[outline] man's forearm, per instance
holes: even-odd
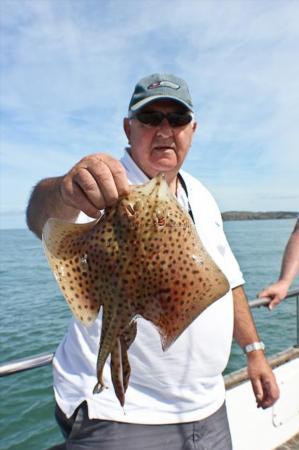
[[[299,221],[297,221],[295,228],[290,237],[285,250],[284,253],[282,264],[280,278],[278,279],[285,281],[289,287],[298,273],[299,269]]]
[[[61,177],[54,178],[50,178],[40,181],[33,190],[29,201],[26,214],[28,228],[33,232],[41,239],[43,226],[50,217],[60,218],[65,220],[74,221],[79,214],[79,210],[66,205],[62,199],[60,191],[60,187]]]
[[[259,341],[259,338],[247,300],[244,289],[240,286],[233,289],[234,311],[234,338],[237,342],[242,348],[249,344],[254,342]]]

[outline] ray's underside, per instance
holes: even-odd
[[[144,185],[133,187],[127,197],[121,198],[115,206],[106,210],[101,219],[83,225],[67,223],[56,219],[49,219],[43,230],[43,241],[46,254],[51,268],[65,298],[76,318],[87,326],[97,318],[100,308],[103,307],[103,313],[101,337],[97,365],[97,384],[93,392],[99,392],[104,388],[103,375],[104,364],[111,354],[111,376],[116,395],[122,405],[125,401],[125,392],[129,383],[130,367],[127,352],[136,335],[136,317],[140,316],[152,322],[160,334],[162,347],[165,351],[204,309],[224,295],[229,289],[228,281],[204,248],[189,216],[179,204],[169,189],[163,176],[159,175]]]

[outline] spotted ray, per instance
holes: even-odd
[[[103,312],[100,346],[97,363],[97,374],[98,382],[93,390],[95,394],[104,388],[103,375],[104,364],[111,354],[111,376],[116,395],[123,406],[130,375],[130,367],[127,352],[136,335],[136,319],[139,315],[152,322],[160,334],[162,347],[164,351],[170,346],[201,312],[227,292],[229,288],[228,281],[204,248],[189,216],[179,204],[169,189],[163,175],[159,175],[146,184],[132,187],[129,195],[120,199],[114,207],[107,209],[100,219],[83,225],[67,223],[56,219],[49,219],[43,230],[43,242],[48,261],[65,298],[77,319],[87,326],[95,320],[102,306]]]

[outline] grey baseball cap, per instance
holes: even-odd
[[[129,104],[129,112],[135,112],[146,105],[156,100],[173,100],[185,106],[189,110],[193,112],[193,105],[187,84],[184,80],[173,75],[172,74],[156,73],[142,79],[136,84],[132,97]]]

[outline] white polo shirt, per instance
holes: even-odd
[[[93,389],[96,383],[96,364],[101,332],[101,312],[95,322],[88,328],[73,318],[70,324],[66,335],[58,347],[53,363],[55,401],[69,418],[80,403],[86,399],[88,405],[89,417],[130,423],[151,424],[161,424],[187,422],[203,419],[216,411],[225,400],[225,391],[222,373],[227,364],[231,347],[233,328],[233,305],[231,289],[226,295],[207,308],[182,334],[166,352],[162,351],[159,333],[151,323],[141,318],[137,319],[137,337],[129,349],[128,354],[131,366],[131,374],[126,396],[124,411],[115,396],[110,374],[110,358],[106,363],[104,370],[105,384],[110,387],[99,394],[93,394]],[[243,276],[224,235],[221,214],[212,196],[200,182],[182,170],[180,173],[187,187],[189,201],[198,233],[206,249],[228,279],[232,288],[244,284]],[[141,184],[149,179],[137,166],[126,151],[121,161],[126,170],[130,184]],[[184,191],[181,187],[178,193],[178,201],[187,209],[188,200]],[[79,221],[86,221],[86,216],[80,214]]]

